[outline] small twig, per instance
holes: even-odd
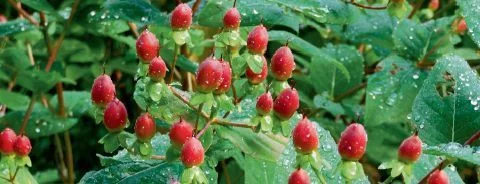
[[[166,156],[162,155],[153,155],[152,154],[151,159],[160,160],[165,160],[166,158]]]
[[[425,63],[428,59],[438,48],[444,44],[444,42],[448,40],[449,39],[449,35],[444,35],[441,40],[436,43],[425,55],[420,62],[417,63],[417,67],[421,68],[433,66],[432,64],[427,64]]]
[[[30,117],[34,107],[35,101],[35,96],[36,95],[32,94],[28,108],[22,122],[22,125],[20,130],[20,134],[23,135],[24,133],[24,131],[28,123],[28,121]]]
[[[131,22],[127,22],[129,27],[130,28],[132,32],[136,39],[137,38],[139,37],[139,32],[137,31],[137,27],[135,23]]]
[[[223,161],[222,159],[221,163],[224,175],[226,180],[226,184],[231,184],[231,180],[229,174],[228,175],[228,170],[224,159]]]
[[[40,25],[44,28],[42,29],[41,30],[44,37],[45,44],[47,48],[48,54],[51,55],[52,51],[52,47],[49,35],[48,34],[48,29],[47,31],[48,22],[45,14],[42,10],[42,12],[40,12]]]
[[[170,68],[170,74],[169,79],[167,83],[168,84],[172,83],[173,81],[174,74],[175,70],[175,66],[178,59],[179,52],[180,46],[179,47],[176,43],[175,45],[174,52],[174,56],[173,61]]]
[[[249,128],[253,130],[257,127],[245,124],[235,123],[234,123],[222,120],[216,119],[214,121],[214,124],[222,125],[227,126],[240,127],[245,128]]]
[[[469,138],[464,144],[465,145],[470,145],[472,144],[480,138],[480,131],[477,131],[474,135]]]
[[[357,91],[366,87],[367,85],[367,83],[365,82],[362,83],[350,89],[344,93],[339,95],[336,97],[335,97],[333,101],[338,102],[347,97],[351,95],[356,93]]]
[[[173,95],[179,99],[185,104],[195,111],[198,111],[198,108],[191,104],[188,99],[184,98],[181,94],[176,91],[177,90],[173,88],[175,87],[169,86],[168,85],[169,90],[173,93]],[[201,114],[205,119],[209,119],[209,117],[206,113],[202,112]]]
[[[64,137],[66,150],[67,164],[68,171],[68,175],[69,183],[72,184],[74,183],[75,179],[74,166],[73,159],[73,155],[71,142],[70,137],[69,130],[66,130],[64,133]]]
[[[411,19],[415,14],[417,10],[418,12],[418,10],[421,6],[423,4],[424,0],[420,0],[415,6],[413,10],[412,10],[408,16],[408,19]]]
[[[25,17],[28,21],[36,26],[39,26],[39,23],[29,14],[24,10],[21,8],[20,4],[18,4],[13,0],[7,0],[17,11],[21,16]]]
[[[26,44],[28,57],[30,61],[31,66],[32,65],[35,65],[35,60],[33,55],[32,48],[30,43],[28,43]]]
[[[349,1],[346,2],[353,5],[354,5],[358,7],[366,9],[379,10],[385,9],[389,6],[383,6],[379,7],[373,6],[369,6],[361,4],[358,3],[353,1],[353,0]]]
[[[214,121],[210,121],[195,135],[195,139],[196,137],[197,139],[201,137],[206,131],[213,122]]]
[[[192,8],[192,16],[194,16],[198,9],[201,2],[201,0],[195,0],[195,1]]]
[[[58,158],[58,169],[59,175],[63,182],[63,183],[67,183],[68,178],[69,177],[65,175],[66,173],[65,171],[67,170],[65,164],[63,151],[61,141],[58,135],[59,134],[54,134],[54,145],[55,145]]]

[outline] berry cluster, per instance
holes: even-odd
[[[32,147],[30,141],[28,137],[24,135],[19,135],[17,136],[15,132],[11,129],[9,128],[5,128],[0,134],[0,152],[4,155],[12,155],[14,154],[19,157],[23,157],[28,156],[31,151]]]

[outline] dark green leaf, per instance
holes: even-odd
[[[21,3],[26,5],[34,9],[40,11],[53,12],[56,10],[45,0],[21,0]]]
[[[336,116],[338,115],[342,115],[346,112],[345,111],[341,105],[342,104],[335,103],[320,95],[316,95],[313,102],[315,106],[315,107],[324,109]]]
[[[168,25],[169,19],[167,15],[161,12],[156,8],[146,1],[142,0],[108,0],[103,4],[104,10],[97,12],[94,11],[90,12],[91,19],[97,21],[111,20],[115,20],[120,19],[134,22],[143,24],[164,25]]]
[[[474,150],[472,147],[468,146],[462,146],[462,145],[458,143],[453,142],[451,143],[446,144],[442,144],[435,146],[428,146],[424,148],[424,153],[434,155],[441,156],[445,156],[454,158],[472,163],[476,165],[480,165],[480,153],[478,150]]]
[[[79,117],[85,113],[91,108],[92,108],[92,103],[90,99],[90,92],[84,91],[64,91],[63,93],[64,97],[64,101],[65,113],[66,111],[68,117]],[[57,95],[56,95],[51,98],[50,105],[55,109],[59,108],[58,107],[58,100]]]
[[[29,99],[28,97],[22,94],[8,91],[3,89],[0,89],[0,104],[6,105],[7,107],[8,108],[14,110],[26,110],[30,100]]]
[[[269,41],[275,41],[280,43],[281,44],[285,44],[288,40],[289,44],[289,47],[294,50],[298,52],[312,57],[316,55],[320,50],[320,49],[310,43],[295,35],[291,33],[285,31],[281,31],[273,30],[268,32],[269,36]]]
[[[29,23],[27,20],[23,19],[18,19],[10,21],[9,21],[0,25],[0,36],[6,36],[20,32],[26,31],[29,30],[34,29],[35,27],[34,25]]]
[[[478,7],[480,7],[480,1],[478,0],[460,0],[456,1],[460,8],[462,14],[465,18],[467,25],[469,34],[478,46],[480,47],[480,19],[478,19],[479,15],[480,15],[480,11]]]

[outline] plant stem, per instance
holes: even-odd
[[[25,17],[28,21],[36,26],[40,25],[39,24],[33,17],[24,10],[21,8],[20,4],[18,4],[13,0],[7,0],[17,11],[21,16]]]
[[[224,159],[223,161],[222,159],[221,163],[224,175],[226,179],[226,184],[231,184],[231,180],[229,175],[228,172],[227,167]]]
[[[139,33],[138,33],[136,24],[132,22],[127,22],[128,25],[132,32],[135,37],[136,38],[140,37],[139,36]]]
[[[165,160],[166,158],[166,156],[162,155],[153,155],[152,154],[151,159],[160,160]]]
[[[197,119],[195,125],[195,131],[199,130],[198,129],[198,126],[200,118],[201,115],[203,111],[202,110],[202,109],[204,105],[204,103],[201,103],[198,108],[198,112],[197,110],[198,114]],[[207,119],[209,119],[208,117]]]
[[[253,130],[257,127],[245,124],[235,123],[234,123],[223,120],[217,119],[215,119],[214,122],[214,124],[222,125],[227,126],[240,127],[245,128],[249,128]]]
[[[195,1],[192,8],[192,16],[194,16],[198,9],[200,4],[201,4],[201,0],[195,0]]]
[[[36,99],[35,101],[35,97],[32,93],[32,96],[30,100],[30,102],[25,115],[23,119],[22,124],[20,131],[20,134],[23,135],[27,124],[33,110],[34,106]]]
[[[412,10],[408,16],[408,19],[411,19],[415,14],[417,10],[418,12],[418,10],[421,6],[423,4],[424,0],[420,0],[415,6],[413,10]]]
[[[68,175],[69,183],[73,184],[75,179],[74,166],[73,159],[73,155],[71,142],[70,137],[69,130],[68,130],[64,132],[65,145],[66,149],[67,164],[68,170]]]
[[[173,93],[173,95],[179,99],[185,104],[195,111],[197,111],[198,113],[198,108],[189,103],[189,100],[185,98],[179,93],[173,88],[175,87],[169,86],[168,85],[169,90]],[[201,114],[205,119],[209,119],[209,117],[206,113],[202,112]]]
[[[179,52],[180,46],[176,44],[175,45],[174,52],[174,56],[172,64],[170,68],[171,71],[170,72],[169,80],[167,84],[171,84],[169,83],[173,82],[173,78],[175,70],[175,66],[178,59]]]
[[[197,139],[201,137],[206,131],[213,122],[214,121],[210,121],[195,135],[195,139],[196,137]]]
[[[65,164],[63,151],[61,141],[58,135],[59,134],[54,134],[54,142],[56,149],[56,151],[58,155],[58,169],[61,180],[62,178],[63,183],[67,183],[68,176],[65,176],[65,171],[67,170]]]
[[[358,91],[366,87],[368,83],[364,82],[360,84],[356,86],[355,86],[344,93],[339,95],[336,97],[335,97],[333,101],[336,102],[338,102],[347,97],[354,94]]]

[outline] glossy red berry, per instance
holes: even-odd
[[[429,9],[433,10],[434,11],[438,9],[440,4],[440,1],[438,0],[431,0],[429,4]]]
[[[14,143],[17,137],[15,133],[12,129],[9,128],[5,128],[0,134],[0,151],[2,154],[9,155],[14,153]]]
[[[182,147],[186,141],[192,137],[194,132],[192,125],[182,119],[181,120],[172,125],[172,126],[169,133],[170,140],[173,145],[180,147]]]
[[[275,99],[273,108],[276,116],[283,120],[285,120],[290,119],[299,107],[299,98],[297,90],[293,88],[287,88],[280,93],[276,99]]]
[[[108,104],[104,112],[104,117],[103,122],[106,128],[109,132],[118,132],[125,128],[127,121],[128,116],[127,111],[124,105],[120,100],[116,99],[114,100]]]
[[[163,80],[166,75],[167,70],[168,70],[166,65],[162,58],[159,56],[160,57],[156,57],[150,62],[149,67],[148,76],[154,81],[158,82]]]
[[[263,25],[258,25],[260,26],[256,26],[249,34],[247,40],[247,47],[250,52],[256,54],[264,54],[267,48],[268,40],[269,38],[267,30]]]
[[[216,60],[212,58],[208,58],[200,64],[198,68],[198,70],[196,74],[197,90],[201,92],[208,93],[213,91],[219,87],[222,82],[222,75],[223,73],[222,66],[219,61]]]
[[[256,110],[258,114],[263,115],[268,115],[271,111],[273,107],[273,100],[270,92],[266,92],[258,97],[256,105]]]
[[[292,73],[295,68],[295,64],[294,57],[292,53],[292,52],[288,46],[284,46],[282,47],[281,47],[276,51],[272,57],[271,62],[270,64],[272,73],[275,79],[280,81],[284,81],[288,79],[292,76]]]
[[[247,67],[246,74],[246,76],[249,82],[254,85],[259,84],[264,81],[267,77],[268,73],[268,65],[266,60],[264,56],[262,56],[263,64],[263,65],[262,69],[260,73],[256,73],[252,71],[249,67]]]
[[[178,5],[177,6],[172,12],[171,15],[170,23],[171,27],[175,30],[180,29],[188,29],[190,26],[192,22],[192,9],[187,5],[189,4],[182,3]]]
[[[239,28],[241,21],[241,16],[237,8],[233,7],[228,10],[227,11],[224,16],[223,19],[223,21],[225,28],[233,30]]]
[[[160,47],[159,42],[155,35],[147,30],[146,30],[142,32],[142,33],[139,37],[136,42],[136,49],[138,57],[140,58],[143,63],[150,63],[151,60],[158,56],[159,51]]]
[[[449,184],[449,178],[447,174],[442,170],[436,170],[428,177],[427,182],[429,184]]]
[[[137,118],[136,123],[134,128],[136,136],[139,140],[144,141],[149,141],[155,135],[156,131],[156,126],[155,121],[151,115],[148,112],[143,114]]]
[[[303,119],[298,122],[294,129],[292,134],[293,138],[293,142],[297,151],[307,154],[310,153],[318,148],[318,134],[316,130],[315,125],[309,121],[305,116]]]
[[[181,151],[181,160],[182,162],[187,168],[195,166],[198,166],[202,164],[204,160],[204,149],[201,142],[197,139],[194,137],[192,137],[185,142]]]
[[[288,184],[310,184],[310,179],[307,172],[301,168],[296,170],[290,175],[288,182]]]
[[[399,147],[398,151],[398,155],[399,159],[405,162],[410,163],[417,161],[421,155],[422,151],[422,142],[420,138],[416,135],[412,135],[403,141]]]
[[[94,104],[100,106],[100,107],[104,107],[115,98],[115,86],[112,81],[110,77],[110,76],[103,74],[99,76],[94,80],[94,81],[91,92],[91,99]]]
[[[367,139],[367,134],[363,126],[363,125],[356,123],[351,123],[341,134],[341,135],[338,146],[338,150],[339,152],[342,157],[342,159],[352,161],[357,161],[362,157],[365,152],[368,138]]]
[[[24,135],[17,136],[14,143],[14,150],[16,155],[19,156],[28,156],[31,151],[32,147],[29,138]]]
[[[232,77],[232,70],[228,62],[222,60],[220,63],[222,70],[221,81],[222,81],[221,83],[215,91],[216,94],[221,94],[226,93],[229,89],[231,85]]]
[[[0,23],[4,23],[8,21],[6,17],[4,15],[0,14]]]
[[[467,25],[465,21],[465,19],[461,18],[462,19],[458,19],[454,21],[452,25],[453,27],[454,32],[458,34],[464,34],[467,29]]]

